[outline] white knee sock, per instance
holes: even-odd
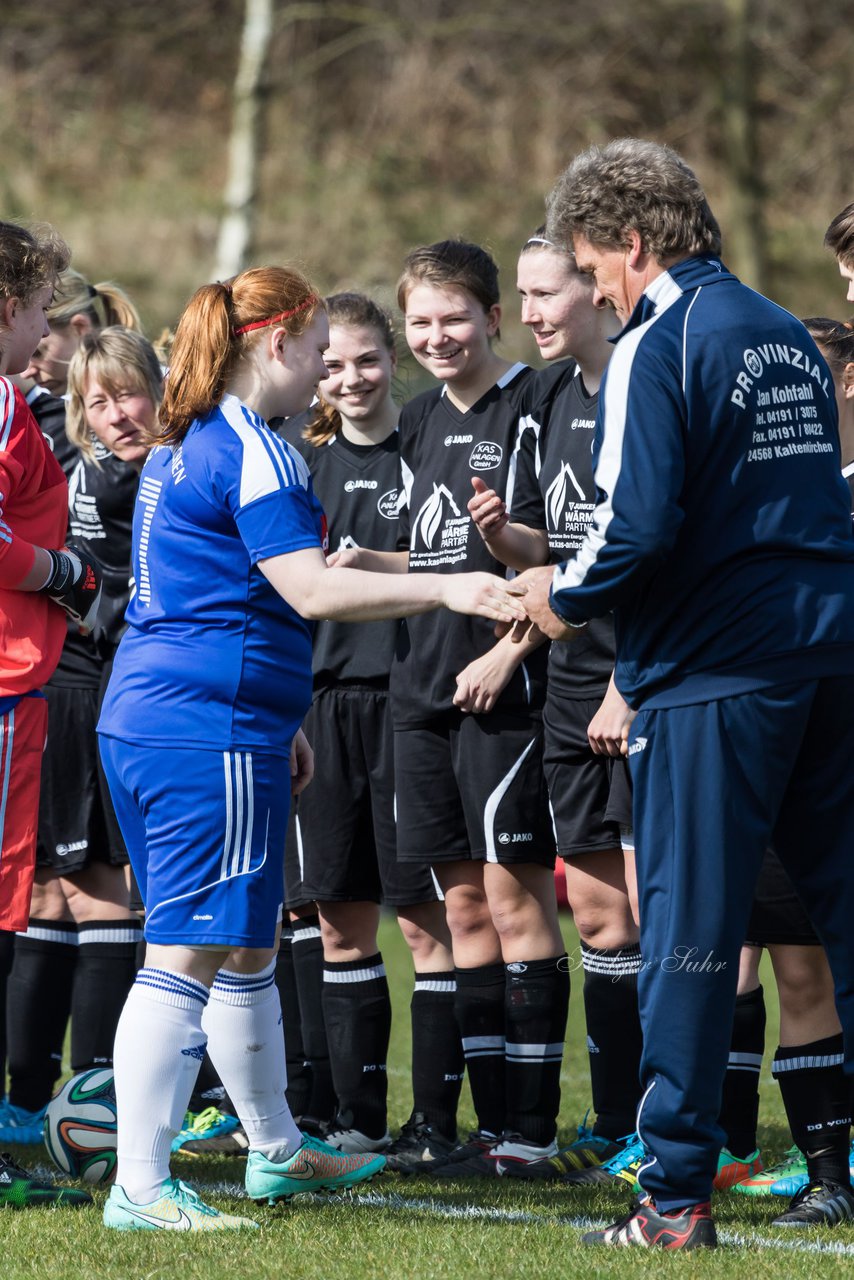
[[[114,1052],[114,1069],[118,1111],[118,1163],[116,1180],[131,1200],[143,1205],[159,1197],[163,1181],[170,1176],[169,1160],[172,1139],[181,1127],[206,1046],[200,1019],[209,994],[203,982],[161,969],[143,968],[138,972],[118,1023]]]
[[[210,1057],[246,1131],[251,1149],[260,1150],[272,1161],[282,1162],[301,1145],[303,1138],[293,1119],[285,1097],[287,1078],[280,1001],[274,978],[276,965],[274,961],[259,974],[242,974],[222,969],[216,975],[202,1022],[209,1039]]]

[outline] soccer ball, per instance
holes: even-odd
[[[109,1183],[114,1180],[116,1167],[116,1099],[112,1069],[96,1068],[80,1073],[68,1081],[48,1105],[44,1127],[44,1141],[51,1159],[62,1173],[89,1183]]]

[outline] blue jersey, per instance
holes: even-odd
[[[133,529],[133,570],[136,589],[127,611],[128,629],[120,645],[99,726],[100,733],[134,742],[225,750],[258,749],[285,755],[311,699],[311,626],[280,597],[257,567],[259,560],[324,544],[324,521],[305,462],[252,411],[229,394],[206,418],[194,422],[178,448],[157,447],[148,458],[141,476]]]
[[[708,701],[794,680],[854,672],[854,553],[848,488],[841,477],[836,405],[830,372],[804,326],[787,312],[741,284],[718,260],[695,256],[673,266],[649,285],[619,339],[600,390],[594,466],[598,497],[592,524],[575,558],[555,570],[553,609],[571,625],[616,610],[618,688],[633,707],[664,707]]]

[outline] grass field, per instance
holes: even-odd
[[[177,1175],[195,1184],[219,1207],[253,1216],[264,1229],[250,1236],[227,1233],[181,1239],[172,1234],[105,1232],[100,1223],[101,1191],[95,1209],[78,1211],[34,1210],[0,1215],[3,1255],[0,1273],[7,1280],[257,1280],[276,1277],[297,1280],[463,1280],[521,1277],[558,1280],[618,1275],[623,1280],[658,1270],[658,1274],[784,1280],[841,1276],[854,1266],[854,1227],[787,1234],[767,1227],[773,1210],[785,1201],[718,1195],[715,1212],[724,1249],[701,1255],[592,1250],[578,1244],[583,1227],[619,1217],[628,1198],[610,1189],[531,1188],[514,1180],[449,1184],[384,1175],[359,1192],[337,1198],[305,1196],[273,1209],[239,1202],[244,1168],[239,1159],[177,1157],[172,1164]],[[392,987],[395,1016],[389,1075],[390,1121],[393,1129],[407,1118],[410,1108],[407,1051],[411,973],[408,957],[393,924],[384,921],[381,941]],[[573,995],[563,1082],[562,1138],[569,1139],[589,1103],[579,979]],[[769,1074],[770,1052],[777,1040],[777,1013],[773,982],[764,974],[768,1012],[768,1050],[762,1079],[761,1142],[766,1156],[775,1160],[790,1143],[778,1092]],[[44,1150],[20,1147],[20,1158],[32,1166],[47,1164]],[[467,1091],[459,1115],[461,1133],[474,1123]],[[570,924],[566,927],[570,951],[576,945]]]

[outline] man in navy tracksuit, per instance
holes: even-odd
[[[587,538],[573,561],[521,575],[529,615],[549,635],[566,639],[589,619],[616,610],[616,684],[635,714],[625,734],[633,782],[643,965],[639,988],[644,1045],[638,1128],[648,1154],[638,1179],[646,1198],[622,1222],[586,1237],[590,1242],[691,1247],[716,1243],[708,1202],[723,1134],[717,1119],[731,1033],[740,951],[764,849],[773,841],[829,952],[849,1067],[854,1070],[854,767],[854,551],[847,484],[841,478],[834,389],[827,367],[799,320],[741,284],[719,261],[720,232],[695,176],[669,148],[629,139],[577,156],[551,194],[548,236],[574,247],[577,262],[624,321],[601,391],[594,465],[599,500]],[[777,1224],[832,1223],[854,1217],[848,1167],[849,1116],[844,1116],[837,1135],[809,1157],[810,1181]]]

